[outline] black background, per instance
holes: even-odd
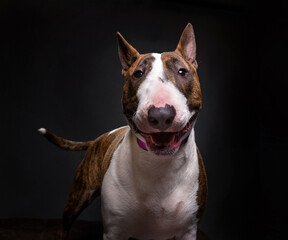
[[[74,153],[62,151],[49,143],[36,132],[38,128],[45,127],[66,138],[74,140],[90,140],[105,132],[126,124],[121,108],[121,94],[123,83],[117,52],[116,30],[120,32],[140,53],[170,51],[175,49],[182,31],[188,22],[192,23],[196,34],[198,69],[203,96],[203,109],[196,123],[196,141],[204,158],[209,180],[209,196],[207,209],[199,227],[214,240],[249,239],[288,239],[287,228],[287,154],[288,145],[287,118],[287,29],[288,23],[287,8],[282,1],[265,2],[217,0],[195,1],[139,1],[135,0],[119,1],[107,1],[100,4],[93,1],[9,1],[0,3],[1,78],[0,97],[1,110],[0,127],[1,135],[0,180],[0,218],[60,218],[76,169],[84,154],[80,152]],[[94,220],[101,219],[98,200],[80,216],[81,219]]]

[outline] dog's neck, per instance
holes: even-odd
[[[135,176],[134,181],[137,182],[137,185],[141,186],[141,192],[147,192],[151,191],[151,185],[156,192],[160,192],[164,194],[173,190],[176,186],[182,182],[189,172],[198,161],[196,144],[195,141],[194,129],[192,129],[186,143],[182,145],[178,151],[174,154],[170,156],[156,156],[153,152],[145,150],[138,146],[136,137],[132,132],[130,136],[134,139],[132,144],[133,148],[132,152],[133,166],[133,175]]]

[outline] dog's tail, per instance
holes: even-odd
[[[68,140],[60,137],[56,135],[50,131],[44,128],[41,128],[37,130],[41,135],[45,136],[48,140],[57,146],[65,150],[72,151],[82,151],[87,150],[90,145],[91,145],[92,141],[82,142],[77,142]]]

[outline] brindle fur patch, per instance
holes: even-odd
[[[164,65],[165,73],[167,77],[184,95],[187,99],[187,103],[190,111],[194,110],[198,113],[202,107],[202,98],[200,85],[196,69],[192,64],[187,61],[180,55],[176,52],[166,52],[162,54],[162,60]],[[178,72],[180,68],[184,68],[187,72],[185,76],[181,76]]]
[[[198,148],[197,149],[198,160],[199,168],[199,175],[198,179],[199,183],[199,187],[197,193],[197,201],[199,208],[197,214],[197,219],[201,219],[205,210],[207,201],[208,193],[208,182],[205,168],[204,164],[203,159],[200,152]]]
[[[151,70],[152,68],[152,64],[155,59],[152,55],[153,54],[142,54],[144,55],[140,55],[138,59],[136,60],[125,74],[124,76],[125,78],[125,83],[123,88],[123,92],[122,101],[123,111],[130,123],[134,114],[136,113],[138,105],[137,93],[138,89],[141,84],[145,79],[147,75]],[[139,70],[143,72],[142,78],[135,78],[134,73]]]

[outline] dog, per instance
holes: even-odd
[[[119,58],[122,66],[122,74],[125,80],[122,99],[123,111],[128,121],[128,125],[104,134],[92,141],[84,142],[76,142],[64,139],[43,128],[39,129],[40,133],[53,143],[63,149],[73,151],[86,151],[86,155],[78,167],[67,202],[63,212],[62,225],[57,235],[59,240],[66,239],[72,223],[79,215],[97,196],[101,195],[101,207],[103,222],[103,240],[125,240],[129,239],[150,240],[165,240],[169,239],[182,240],[195,240],[197,236],[197,226],[203,214],[206,203],[208,190],[206,173],[201,155],[196,145],[194,127],[196,119],[202,107],[202,99],[200,85],[197,73],[196,45],[193,27],[188,23],[181,36],[175,51],[170,52],[141,54],[127,42],[119,32],[117,33]]]

